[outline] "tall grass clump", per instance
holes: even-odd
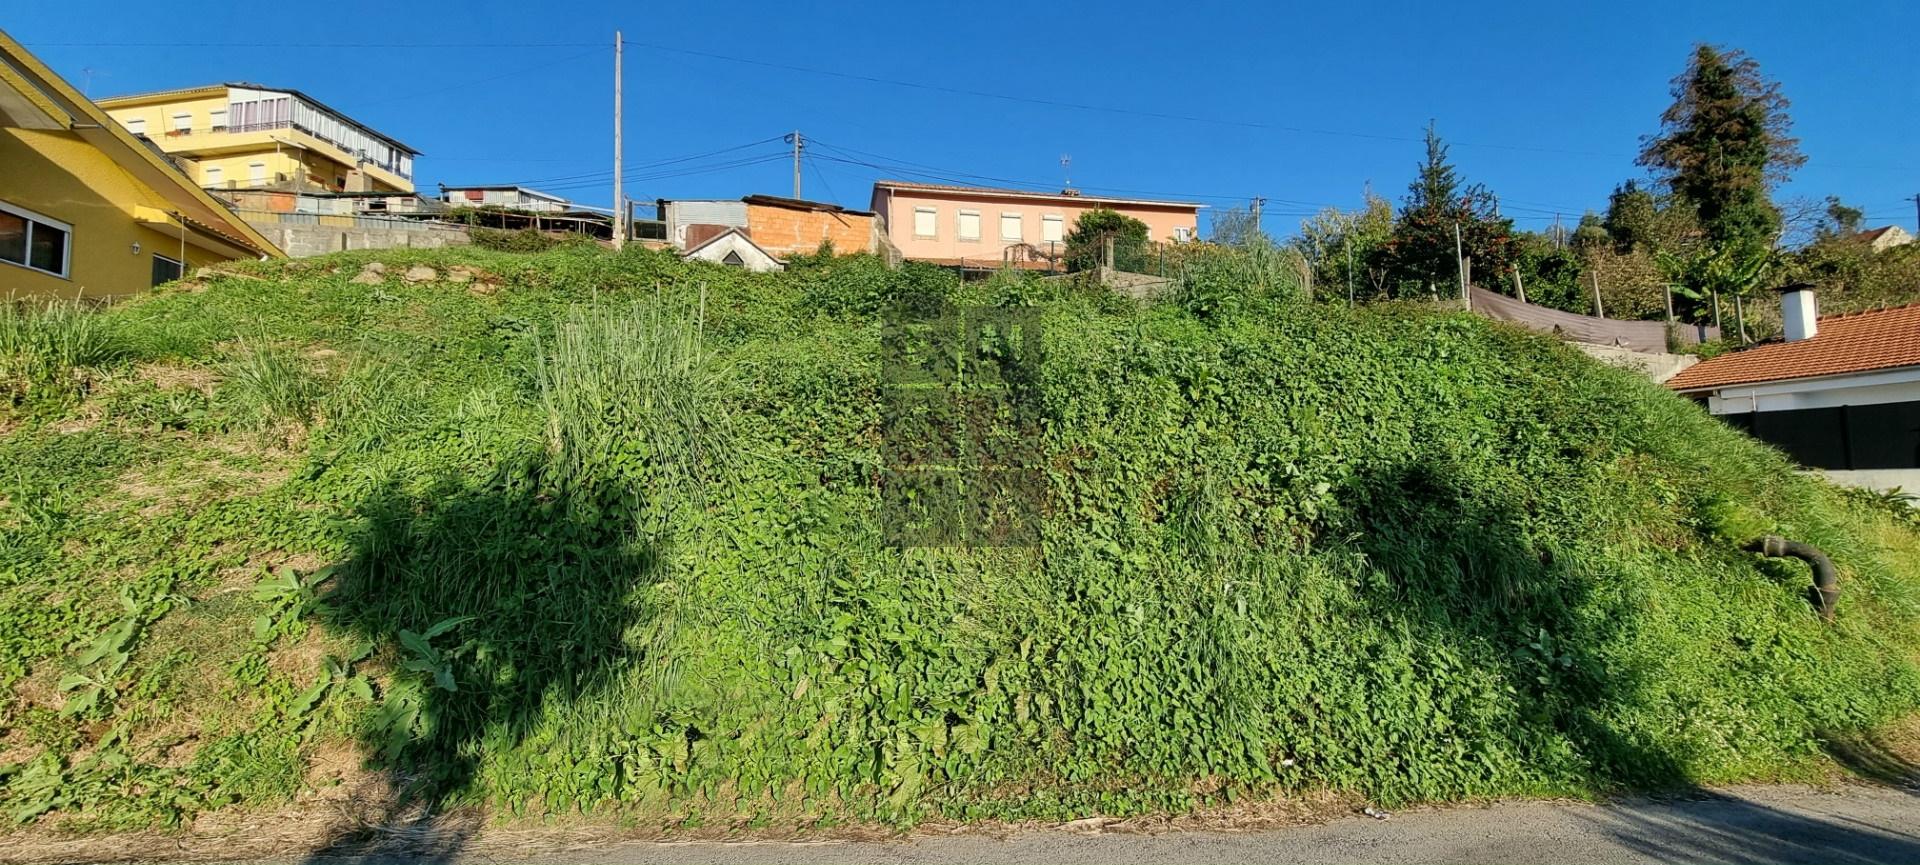
[[[698,311],[689,316],[663,311],[658,304],[597,302],[569,308],[540,343],[534,366],[540,401],[545,414],[549,472],[559,487],[592,497],[611,494],[621,498],[675,499],[678,505],[698,498],[709,480],[733,459],[724,367],[706,346]],[[645,507],[634,510],[659,514],[659,508]]]
[[[311,359],[295,349],[257,339],[243,341],[230,356],[215,367],[222,380],[216,396],[228,407],[239,426],[258,430],[290,425],[305,426],[315,422],[317,408],[328,386]]]
[[[41,393],[73,394],[82,384],[76,373],[122,361],[131,353],[112,318],[80,303],[57,301],[43,304],[24,302],[0,302],[0,383],[21,397]]]

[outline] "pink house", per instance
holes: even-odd
[[[959,186],[883,180],[874,184],[871,208],[882,220],[882,231],[905,258],[949,265],[997,266],[1004,263],[1022,267],[1046,268],[1051,259],[1064,252],[1065,240],[1081,214],[1097,208],[1108,208],[1147,224],[1152,241],[1182,241],[1196,239],[1198,210],[1205,205],[1196,203],[1094,196],[1075,192],[1051,193],[999,188]]]

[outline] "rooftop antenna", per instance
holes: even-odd
[[[1071,155],[1063,153],[1060,158],[1060,164],[1063,170],[1064,185],[1066,190],[1071,190],[1072,186],[1070,173]]]

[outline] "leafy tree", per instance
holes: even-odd
[[[1291,241],[1291,246],[1309,262],[1314,281],[1324,296],[1345,295],[1350,276],[1356,297],[1376,298],[1387,293],[1387,271],[1378,264],[1379,254],[1394,233],[1394,217],[1392,205],[1369,188],[1363,193],[1364,203],[1360,209],[1348,211],[1333,207],[1325,208],[1302,222],[1299,235]]]
[[[1523,273],[1525,293],[1529,302],[1570,311],[1585,312],[1585,305],[1582,278],[1584,270],[1583,261],[1577,249],[1568,246],[1546,232],[1521,232],[1514,236],[1514,264]]]
[[[1477,281],[1484,283],[1508,283],[1508,267],[1511,256],[1511,221],[1498,216],[1496,197],[1481,184],[1465,185],[1447,159],[1447,148],[1430,123],[1426,135],[1426,158],[1413,182],[1392,235],[1377,256],[1386,267],[1399,296],[1415,296],[1435,292],[1440,285],[1458,286],[1455,234],[1456,224],[1461,235],[1460,249],[1471,258]]]
[[[1084,213],[1077,219],[1073,229],[1065,238],[1068,271],[1096,270],[1104,259],[1106,242],[1110,237],[1114,242],[1114,267],[1120,271],[1144,272],[1148,255],[1149,228],[1145,223],[1107,208],[1097,208]]]
[[[1584,252],[1607,248],[1617,247],[1617,241],[1600,216],[1589,211],[1583,214],[1572,234],[1572,244],[1575,249]]]
[[[1214,243],[1235,247],[1244,247],[1272,242],[1248,209],[1235,207],[1216,211],[1210,222],[1210,238]]]
[[[1655,171],[1674,194],[1694,212],[1708,239],[1716,245],[1762,243],[1771,244],[1780,229],[1780,214],[1770,198],[1771,189],[1805,161],[1789,131],[1788,102],[1777,83],[1762,77],[1757,62],[1739,50],[1724,50],[1703,44],[1696,46],[1686,70],[1672,81],[1673,104],[1662,114],[1662,132],[1645,140],[1639,163]]]
[[[1824,237],[1847,237],[1858,233],[1863,229],[1864,213],[1862,209],[1845,205],[1838,196],[1827,196],[1826,201],[1825,214],[1827,222],[1816,231],[1816,239]]]

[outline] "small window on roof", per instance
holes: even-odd
[[[745,266],[744,260],[737,251],[731,250],[722,258],[721,263],[728,266],[741,267]]]

